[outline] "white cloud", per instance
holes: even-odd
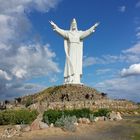
[[[127,70],[126,68],[122,69],[121,74],[122,78],[123,77],[135,75],[140,75],[140,62],[139,64],[135,64],[131,65]]]
[[[33,10],[36,10],[40,12],[48,12],[51,8],[55,8],[60,0],[19,0],[21,1],[17,0],[7,0],[9,1],[5,0],[7,1],[0,0],[0,12],[7,13],[5,14],[10,13],[21,13],[23,14],[25,12],[29,12]]]
[[[24,78],[27,73],[27,71],[23,69],[15,67],[14,69],[13,67],[12,74],[14,75],[18,78]]]
[[[31,27],[31,23],[27,16],[27,13],[29,13],[33,10],[36,10],[43,13],[47,12],[52,8],[56,7],[58,3],[61,0],[0,0],[0,37],[0,43],[3,42],[7,44],[7,42],[12,41],[16,41],[20,42],[23,37],[26,37],[27,35],[26,33],[26,36],[23,36]],[[20,37],[22,36],[22,38],[20,38],[19,39],[19,35]]]
[[[52,83],[54,83],[58,81],[58,77],[56,75],[52,75],[49,77],[49,81]]]
[[[130,48],[126,50],[122,51],[125,53],[131,53],[136,54],[140,54],[140,42],[138,42]]]
[[[103,55],[100,57],[90,57],[92,56],[86,57],[88,56],[84,57],[83,64],[84,68],[85,67],[91,66],[95,64],[111,64],[120,62],[123,63],[127,63],[131,64],[138,63],[140,62],[140,43],[139,41],[131,47],[125,50],[122,50],[119,55],[113,55],[107,54],[109,55]]]
[[[106,64],[107,63],[113,63],[117,61],[119,61],[120,57],[119,59],[119,56],[111,55],[104,55],[102,56]]]
[[[107,73],[111,71],[111,69],[100,69],[96,70],[96,72],[97,75],[102,75]]]
[[[136,35],[137,38],[140,39],[140,32],[137,32]]]
[[[140,31],[140,27],[138,27],[137,26],[136,31]]]
[[[36,93],[46,88],[47,87],[42,85],[30,83],[17,82],[19,83],[15,82],[17,83],[8,83],[6,84],[4,89],[0,90],[4,93],[0,95],[1,97],[1,99],[9,99],[17,97],[20,97],[24,95],[28,95],[31,94]]]
[[[136,43],[131,47],[125,50],[123,50],[121,56],[122,54],[122,60],[125,62],[133,64],[135,63],[139,63],[140,61],[140,42],[139,41]]]
[[[127,68],[122,69],[121,73],[120,71],[121,76],[110,79],[105,80],[101,82],[98,82],[94,87],[98,89],[100,91],[108,93],[109,96],[115,98],[127,99],[135,101],[140,102],[140,75],[140,41],[138,41],[131,47],[125,50],[122,50],[119,55],[106,55],[102,56],[99,58],[97,59],[102,59],[101,63],[100,64],[120,63],[120,61],[123,65],[125,63],[130,64],[130,67],[126,69]],[[137,33],[137,38],[139,35],[138,33],[140,28],[139,27],[136,29]],[[101,72],[102,74],[102,69]],[[91,62],[90,64],[92,64]],[[96,62],[95,64],[97,64]],[[100,71],[99,72],[100,74]],[[132,75],[134,76],[131,76]]]
[[[8,25],[13,26],[9,24],[14,23],[14,18],[10,16],[6,15],[2,15],[1,13],[0,18],[0,32],[1,30],[0,35],[0,41],[5,43],[7,41],[12,38],[15,32],[12,28],[13,27],[8,27],[10,26]]]
[[[107,80],[105,80],[96,84],[94,87],[98,89],[98,90],[103,92],[108,93],[109,96],[113,98],[127,99],[132,100],[138,102],[140,102],[140,92],[139,94],[140,88],[139,84],[140,78],[140,77],[129,77],[123,78],[119,77],[121,78],[115,78]]]
[[[26,37],[25,34],[31,28],[31,24],[27,17],[25,15],[15,14],[12,15],[8,14],[2,14],[1,12],[0,17],[0,43],[5,43],[6,45],[11,43],[12,41],[16,42],[20,42],[22,39]]]
[[[111,55],[103,55],[99,58],[100,57],[85,57],[83,61],[83,66],[85,67],[90,66],[96,64],[105,64],[114,63],[119,60],[119,56]]]
[[[96,61],[94,57],[85,57],[83,61],[83,65],[84,67],[94,65],[92,64],[96,64]]]
[[[0,79],[3,80],[1,79],[8,80],[8,81],[12,79],[11,78],[7,73],[7,72],[0,69]]]
[[[140,56],[137,54],[131,54],[127,53],[125,54],[121,54],[120,56],[120,60],[118,62],[128,63],[131,64],[140,62]],[[117,61],[116,60],[116,62],[117,62]]]
[[[57,56],[55,54],[50,48],[48,44],[45,45],[35,44],[24,45],[26,44],[22,45],[16,50],[16,54],[12,55],[12,58],[8,56],[7,57],[5,52],[2,52],[1,56],[5,56],[5,58],[0,60],[0,64],[2,65],[2,64],[4,65],[3,68],[7,69],[11,75],[12,74],[14,78],[24,79],[34,77],[43,76],[47,76],[51,73],[56,73],[60,72],[60,68],[59,70],[58,65],[53,59]]]
[[[119,11],[123,13],[124,12],[126,11],[126,6],[120,6],[118,9]]]
[[[42,76],[47,76],[53,73],[57,73],[61,71],[60,70],[56,61],[55,60],[56,56],[54,52],[51,50],[50,45],[46,43],[46,44],[43,45],[38,43],[26,43],[29,42],[33,42],[33,38],[30,33],[32,31],[33,27],[31,22],[28,16],[31,12],[35,10],[39,12],[45,13],[49,11],[51,8],[55,8],[60,1],[61,0],[0,0],[0,57],[1,55],[0,64],[0,90],[1,96],[5,97],[9,96],[10,97],[14,96],[14,94],[18,93],[19,88],[13,88],[19,85],[19,81],[23,86],[24,80],[32,78]],[[22,93],[22,87],[20,90],[21,95],[25,90]],[[9,86],[14,84],[15,82],[14,86]]]

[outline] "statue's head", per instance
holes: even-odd
[[[75,18],[74,17],[71,23],[70,30],[74,31],[77,30],[78,30],[77,27],[77,23]]]

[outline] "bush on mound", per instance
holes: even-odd
[[[56,120],[55,125],[57,127],[59,127],[63,129],[64,130],[71,131],[72,132],[76,131],[76,127],[75,124],[77,121],[77,120],[76,116],[65,116],[63,114],[61,118]]]
[[[29,124],[34,120],[35,120],[38,114],[38,112],[36,110],[30,111],[26,109],[23,109],[19,110],[9,110],[1,111],[0,114],[0,125],[16,124]]]
[[[69,110],[51,110],[51,109],[47,111],[44,112],[43,117],[43,121],[47,123],[47,124],[51,124],[51,123],[55,124],[57,120],[58,120],[63,117],[69,117],[67,116],[71,117],[75,116],[77,119],[82,118],[91,118],[92,115],[92,117],[103,116],[108,116],[108,115],[110,111],[111,110],[105,109],[99,109],[98,111],[94,112],[89,109],[85,108],[81,109],[77,109]]]
[[[99,116],[103,116],[108,117],[108,116],[111,111],[111,110],[104,108],[99,109],[98,111],[94,112],[94,116],[98,117]]]

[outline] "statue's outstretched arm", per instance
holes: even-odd
[[[58,27],[53,21],[49,21],[52,26],[53,30],[57,32],[58,34],[65,38],[66,38],[66,31]]]
[[[80,38],[80,39],[84,39],[85,38],[94,32],[95,32],[96,27],[99,25],[99,22],[97,23],[90,28],[88,30],[84,31],[83,32]]]

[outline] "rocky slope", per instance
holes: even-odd
[[[98,109],[101,108],[106,108],[114,110],[136,110],[138,109],[138,105],[130,101],[124,100],[114,100],[107,97],[106,94],[102,93],[101,93],[95,89],[84,85],[62,85],[58,86],[50,87],[40,92],[33,95],[26,96],[22,97],[22,104],[26,104],[29,103],[28,107],[29,106],[32,109],[36,109],[39,111],[43,111],[49,109],[72,109],[77,108],[75,109],[85,108],[89,108],[92,110]]]
[[[27,99],[31,98],[32,99],[34,103],[40,101],[54,102],[71,101],[83,101],[87,99],[91,100],[95,100],[105,98],[105,96],[104,96],[99,92],[95,89],[87,86],[81,85],[62,85],[58,86],[50,87],[40,92],[33,95],[29,95],[29,96],[22,97],[22,102],[24,103]]]

